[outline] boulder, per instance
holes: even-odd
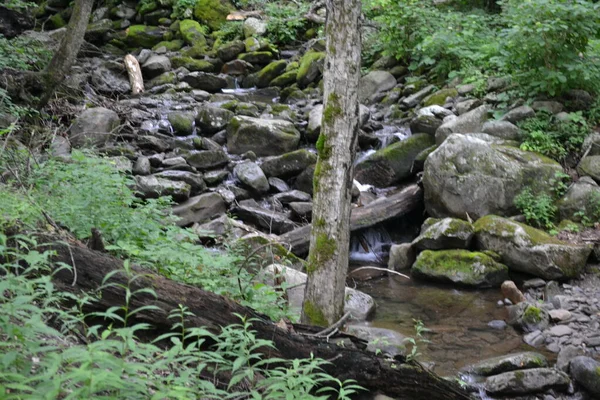
[[[580,176],[589,176],[593,178],[595,182],[600,182],[600,155],[596,155],[590,156],[588,155],[580,161],[579,165],[577,166],[577,170]]]
[[[545,330],[549,325],[550,317],[547,310],[527,302],[523,302],[518,304],[507,307],[508,315],[508,323],[518,328],[522,331],[527,333]]]
[[[93,88],[102,94],[107,95],[122,95],[130,93],[131,89],[130,83],[124,73],[124,70],[118,71],[112,68],[108,68],[107,66],[102,65],[92,70],[91,75],[90,82]]]
[[[596,397],[600,397],[600,363],[592,358],[584,356],[578,356],[571,361],[570,366],[570,372],[574,380],[586,389],[592,395]]]
[[[181,81],[188,83],[192,88],[197,89],[203,90],[212,93],[219,92],[228,86],[227,80],[221,76],[199,71],[195,71],[188,74],[182,77]]]
[[[502,139],[509,140],[518,140],[520,135],[519,134],[519,128],[511,122],[503,120],[494,120],[490,121],[486,121],[483,125],[482,132]]]
[[[411,243],[401,243],[403,244],[392,245],[389,253],[388,268],[395,271],[401,271],[410,269],[414,263],[416,258],[416,253],[414,248]]]
[[[130,47],[137,48],[151,48],[155,45],[163,40],[164,30],[156,26],[136,25],[131,25],[126,31],[125,41]]]
[[[243,185],[247,187],[256,193],[263,194],[269,191],[270,187],[267,178],[260,167],[253,162],[244,162],[236,165],[233,172]]]
[[[234,41],[226,43],[220,46],[217,50],[217,54],[220,59],[224,62],[229,62],[235,60],[239,54],[240,54],[245,50],[245,46],[243,42],[239,40],[234,40]]]
[[[179,136],[188,136],[193,133],[194,127],[195,114],[190,112],[175,111],[168,114],[168,119],[170,124],[173,129],[174,133]]]
[[[200,174],[188,171],[174,170],[164,170],[153,175],[157,177],[174,181],[180,181],[189,184],[191,189],[191,193],[197,194],[207,189],[202,174]]]
[[[535,116],[535,111],[530,107],[525,105],[525,106],[516,107],[505,114],[501,119],[503,121],[507,121],[513,123],[513,124]]]
[[[423,99],[423,105],[426,107],[434,105],[443,106],[448,98],[454,98],[458,96],[458,92],[456,88],[445,88],[438,91],[428,96]]]
[[[153,78],[162,74],[167,71],[171,70],[171,62],[169,58],[165,56],[161,55],[151,55],[148,59],[142,66],[142,71],[145,77],[149,78]]]
[[[270,51],[254,51],[252,52],[242,53],[238,55],[238,60],[243,61],[252,65],[265,65],[273,61],[275,55]],[[250,85],[246,87],[251,87]]]
[[[285,205],[294,202],[311,202],[311,195],[307,193],[297,190],[292,190],[290,191],[277,194],[271,197],[274,201]]]
[[[304,54],[300,60],[300,63],[297,75],[297,82],[300,87],[304,88],[321,76],[323,69],[325,56],[325,52],[317,52],[310,50]]]
[[[189,165],[198,169],[203,170],[212,169],[226,164],[229,162],[229,158],[226,153],[222,150],[208,150],[206,151],[193,151],[188,154],[185,158]]]
[[[269,84],[269,86],[271,86],[283,88],[292,85],[297,79],[297,75],[298,71],[299,70],[296,69],[289,71],[283,73],[277,77],[272,80]]]
[[[306,134],[306,138],[310,143],[315,143],[318,139],[321,129],[323,114],[323,104],[319,104],[312,108],[310,112],[309,111],[308,124]],[[370,117],[370,110],[365,105],[359,104],[359,127],[364,126],[368,121]]]
[[[416,92],[408,96],[401,101],[401,105],[407,108],[412,108],[417,106],[421,101],[435,90],[435,88],[433,85],[429,85]]]
[[[363,184],[370,184],[377,187],[387,187],[411,176],[413,163],[417,155],[422,151],[434,144],[433,138],[429,135],[425,134],[415,134],[402,141],[397,142],[378,151],[369,156],[364,160],[357,164],[355,171],[355,179]]]
[[[431,216],[439,218],[449,216],[461,218],[468,216],[475,219],[488,214],[513,215],[518,212],[514,204],[515,197],[527,186],[533,187],[535,193],[545,193],[552,195],[552,187],[546,183],[553,179],[558,172],[562,172],[562,168],[557,162],[536,153],[525,152],[517,148],[491,143],[471,135],[453,134],[426,158],[423,179],[426,209]]]
[[[400,333],[393,330],[363,325],[357,325],[353,324],[348,326],[346,332],[366,341],[367,343],[367,350],[376,353],[383,353],[393,357],[393,356],[406,354],[406,346],[408,338]]]
[[[243,24],[243,30],[245,38],[256,37],[264,36],[267,31],[267,22],[260,19],[254,17],[250,17],[245,20]]]
[[[481,132],[484,124],[488,117],[489,106],[483,105],[459,116],[458,117],[442,124],[436,131],[435,136],[437,145],[445,141],[447,137],[454,133],[470,133]]]
[[[279,60],[270,63],[262,69],[257,73],[257,77],[256,86],[259,88],[263,88],[268,87],[271,81],[276,78],[284,72],[286,68],[287,62],[286,60]]]
[[[552,389],[564,392],[569,387],[570,381],[568,375],[553,368],[535,368],[523,370],[512,371],[489,377],[485,380],[485,390],[492,395],[517,395],[541,392]]]
[[[283,265],[271,264],[264,269],[262,280],[267,284],[274,285],[276,280],[276,276],[280,276],[281,278],[291,289],[287,290],[288,304],[292,310],[296,312],[299,317],[304,297],[305,287],[301,284],[307,282],[307,275],[304,273]],[[371,296],[357,290],[350,288],[345,288],[345,299],[344,312],[351,312],[353,319],[358,321],[365,320],[375,309],[375,302]]]
[[[417,258],[411,270],[413,276],[420,278],[437,281],[455,283],[462,285],[473,287],[499,287],[504,280],[508,279],[508,268],[487,254],[476,252],[472,252],[465,250],[442,250],[438,251],[424,250]]]
[[[210,27],[212,31],[217,31],[221,28],[223,24],[227,23],[227,17],[232,9],[233,8],[231,4],[228,0],[198,0],[195,2],[194,13],[194,17],[198,20]]]
[[[474,229],[472,224],[463,220],[451,218],[445,218],[432,224],[412,242],[415,247],[420,250],[462,249],[468,249],[474,234]]]
[[[246,204],[243,202],[238,204],[230,211],[235,215],[245,222],[253,224],[271,233],[280,234],[291,231],[296,228],[296,224],[288,219],[286,214],[281,213],[263,208],[255,204]]]
[[[90,108],[82,112],[75,120],[69,130],[69,140],[74,147],[102,146],[106,143],[111,136],[116,134],[116,130],[120,123],[120,119],[117,113],[111,110],[101,107]]]
[[[153,175],[148,176],[135,176],[135,189],[145,198],[157,198],[163,196],[172,196],[177,201],[185,200],[189,197],[191,189],[190,185],[182,181],[173,181],[169,179],[159,178]]]
[[[200,135],[207,136],[213,135],[218,132],[226,128],[226,127],[235,115],[233,112],[223,108],[207,105],[199,107],[197,110],[196,123]]]
[[[184,68],[191,71],[214,72],[215,66],[211,62],[204,60],[200,60],[187,56],[171,56],[170,60],[174,68]]]
[[[520,352],[487,359],[463,368],[462,370],[466,372],[481,376],[489,376],[511,371],[522,369],[539,368],[543,368],[548,366],[548,362],[545,356],[536,352]]]
[[[474,225],[476,240],[479,248],[496,252],[501,256],[504,263],[512,270],[523,272],[548,280],[576,278],[585,266],[588,257],[592,250],[591,246],[567,243],[559,240],[538,229],[508,219],[493,215],[489,215],[476,221]]]
[[[271,120],[241,116],[237,116],[232,119],[227,128],[227,145],[228,149],[231,154],[242,154],[248,151],[253,151],[258,157],[278,155],[292,151],[297,148],[300,138],[300,134],[296,129],[293,123],[283,120]]]
[[[213,192],[199,195],[191,198],[185,202],[173,208],[173,214],[181,218],[177,221],[177,225],[182,226],[187,226],[196,223],[203,223],[218,216],[226,211],[227,207],[221,195],[217,193]]]
[[[596,211],[597,205],[600,200],[600,188],[596,182],[589,177],[584,177],[572,184],[562,198],[557,201],[556,205],[558,209],[560,220],[569,220],[577,222],[581,222],[583,216],[592,217]]]
[[[360,79],[359,86],[359,102],[363,103],[373,95],[377,93],[390,90],[396,86],[396,79],[390,72],[384,71],[371,71]]]
[[[271,158],[267,159],[262,163],[261,167],[267,177],[276,177],[286,179],[296,176],[310,166],[316,164],[317,158],[316,154],[305,149],[302,149]]]

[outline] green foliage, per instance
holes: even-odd
[[[243,39],[243,25],[241,22],[233,21],[229,21],[228,23],[223,25],[220,30],[213,33],[214,37],[223,43],[231,41],[238,39]]]
[[[37,7],[37,4],[35,2],[31,2],[20,0],[5,0],[2,5],[8,9],[24,12],[31,8]]]
[[[280,45],[295,43],[302,37],[302,33],[306,28],[307,21],[303,17],[309,9],[309,4],[306,2],[274,2],[265,4],[265,12],[267,16],[267,36],[271,42]]]
[[[539,228],[548,229],[553,229],[557,208],[554,204],[554,199],[550,196],[546,194],[534,194],[531,188],[526,188],[514,199],[515,205],[524,216],[529,224]]]
[[[411,345],[410,352],[406,354],[406,358],[409,362],[415,360],[422,355],[419,350],[419,345],[425,344],[431,342],[424,338],[423,334],[431,329],[426,328],[422,321],[420,320],[413,319],[415,332],[415,337],[408,337],[403,340]]]
[[[573,113],[569,113],[566,119],[558,119],[554,116],[547,113],[540,112],[533,118],[528,119],[519,125],[522,133],[522,140],[521,149],[528,151],[538,152],[561,162],[570,153],[577,153],[580,151],[584,141],[590,131],[587,121],[581,112]]]
[[[52,54],[40,41],[26,37],[17,37],[9,40],[0,34],[0,70],[6,68],[12,68],[20,70],[42,70],[47,64],[51,58]]]
[[[173,12],[172,17],[180,19],[189,19],[193,17],[193,13],[197,0],[175,0],[173,6]]]
[[[326,361],[312,357],[290,361],[269,358],[260,352],[273,347],[273,342],[257,338],[251,327],[253,321],[241,318],[241,323],[225,327],[216,335],[201,327],[188,327],[185,322],[192,314],[183,306],[171,311],[169,318],[173,320],[172,330],[149,343],[138,340],[141,333],[153,328],[148,324],[129,324],[137,314],[158,308],[153,305],[132,310],[130,301],[135,295],[156,296],[153,290],[145,288],[131,290],[131,283],[139,278],[125,262],[124,270],[107,275],[100,290],[117,285],[125,293],[123,305],[90,315],[106,324],[89,326],[83,308],[96,300],[92,297],[75,295],[57,291],[51,280],[50,270],[59,266],[52,265],[51,251],[41,253],[33,249],[40,245],[33,239],[22,236],[8,237],[0,232],[0,274],[0,382],[0,391],[3,399],[43,398],[164,399],[238,399],[242,398],[265,399],[348,399],[360,389],[353,381],[342,382],[322,372]],[[116,283],[112,278],[119,272],[127,277],[125,283]],[[58,306],[65,300],[75,306],[66,310]],[[72,331],[84,337],[84,341],[75,340]]]
[[[600,195],[596,192],[591,192],[586,200],[587,204],[586,205],[585,210],[578,211],[575,216],[581,219],[581,223],[585,226],[592,227],[599,223],[600,223]]]
[[[503,65],[530,94],[544,93],[554,96],[572,88],[600,89],[600,66],[597,58],[588,52],[590,39],[597,38],[600,31],[600,4],[584,0],[565,1],[561,0],[502,0],[507,28],[502,31],[501,39],[502,44],[501,57]]]

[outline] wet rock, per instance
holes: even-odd
[[[178,111],[169,113],[168,118],[170,124],[173,129],[174,133],[179,136],[188,136],[193,133],[194,127],[195,114],[190,112],[181,112]]]
[[[474,287],[497,287],[508,278],[508,268],[504,265],[499,263],[489,256],[483,253],[471,252],[464,250],[444,250],[436,251],[424,250],[417,258],[411,270],[412,274],[416,277],[437,281],[457,283],[462,285]]]
[[[411,243],[401,243],[403,244],[392,245],[390,249],[388,265],[388,268],[395,271],[401,271],[410,269],[414,263],[416,259],[416,253]]]
[[[245,50],[245,46],[243,42],[239,40],[237,40],[224,44],[217,49],[217,54],[220,59],[226,63],[236,59],[237,56]]]
[[[101,107],[90,108],[82,112],[75,120],[69,131],[69,140],[74,147],[81,147],[100,146],[105,144],[111,136],[116,134],[116,130],[120,123],[120,119],[117,113],[111,110]]]
[[[310,50],[304,54],[300,60],[300,63],[297,75],[297,82],[300,87],[304,88],[321,76],[323,69],[325,54],[324,52],[317,52]]]
[[[185,202],[173,208],[173,214],[181,218],[177,221],[177,225],[182,226],[187,226],[196,223],[202,223],[211,219],[223,213],[228,209],[221,195],[214,192],[212,193],[207,193],[192,197]]]
[[[580,356],[573,359],[570,364],[570,372],[574,380],[582,386],[594,396],[600,396],[600,363],[589,357],[584,356]]]
[[[192,151],[185,157],[188,164],[198,169],[203,170],[215,168],[226,164],[229,162],[229,158],[225,152],[221,150],[214,151]]]
[[[243,53],[238,55],[238,60],[248,63],[252,65],[266,65],[274,60],[274,54],[270,51],[255,51],[251,52]],[[249,85],[245,83],[243,87],[250,87],[255,85]]]
[[[523,331],[527,333],[531,332],[544,330],[549,324],[549,313],[544,309],[526,302],[523,302],[516,305],[508,307],[509,317],[508,324],[519,327]]]
[[[227,80],[221,76],[199,71],[195,71],[197,72],[192,72],[186,75],[181,78],[182,81],[188,83],[192,88],[206,91],[212,93],[218,92],[228,86]]]
[[[103,66],[99,66],[92,71],[90,81],[92,86],[99,92],[106,95],[118,95],[127,94],[132,90],[129,82],[123,71],[116,71]]]
[[[257,77],[256,86],[259,88],[263,88],[268,87],[271,81],[280,75],[284,72],[288,61],[283,60],[279,60],[271,63],[266,66],[257,73]]]
[[[436,131],[435,135],[436,143],[439,144],[443,143],[452,133],[470,133],[481,132],[484,124],[488,118],[488,112],[490,108],[486,105],[483,105],[477,108],[459,116],[455,119],[443,123]]]
[[[303,304],[305,287],[301,284],[307,281],[307,274],[282,265],[273,264],[266,267],[262,276],[263,281],[267,284],[274,285],[275,281],[274,276],[277,275],[281,276],[288,286],[294,287],[287,291],[288,304],[292,310],[299,314]],[[345,299],[344,312],[351,312],[353,319],[361,321],[366,319],[375,309],[375,303],[372,297],[355,289],[345,288]]]
[[[227,144],[229,152],[233,154],[242,154],[248,151],[253,151],[258,157],[267,156],[278,155],[289,152],[297,148],[300,138],[300,134],[296,129],[292,122],[281,120],[268,120],[241,116],[237,116],[232,119],[227,128]]]
[[[317,155],[305,149],[301,149],[268,159],[260,166],[268,177],[276,177],[286,179],[296,176],[309,166],[315,164],[317,160]]]
[[[212,135],[226,128],[229,122],[231,121],[235,114],[229,110],[219,107],[207,106],[200,107],[197,109],[196,124],[199,130],[199,134],[207,136]]]
[[[502,373],[521,369],[540,368],[549,366],[547,360],[542,354],[534,352],[520,352],[522,353],[517,353],[500,356],[484,360],[472,365],[468,366],[462,369],[467,372],[482,376],[487,376],[496,375]]]
[[[563,242],[542,231],[514,221],[493,215],[481,218],[474,224],[477,243],[480,248],[493,251],[501,255],[504,263],[512,270],[523,272],[546,279],[564,279],[577,277],[585,266],[588,257],[591,252],[591,247]]]
[[[442,120],[433,115],[420,114],[412,120],[411,119],[410,128],[412,133],[426,133],[432,135],[434,135],[436,131],[442,124]]]
[[[178,182],[150,175],[151,176],[135,176],[136,190],[146,198],[157,198],[163,196],[172,196],[177,201],[185,200],[189,197],[191,189],[190,185],[182,181]]]
[[[474,219],[490,214],[513,215],[517,213],[514,203],[514,199],[526,185],[533,185],[536,192],[552,194],[550,185],[544,184],[554,178],[555,174],[562,171],[562,167],[554,161],[540,155],[523,151],[517,148],[488,143],[484,140],[469,135],[453,134],[439,147],[429,155],[425,163],[423,179],[426,209],[432,217],[444,217],[451,216],[464,219],[467,214]]]
[[[174,181],[179,181],[184,182],[190,185],[191,191],[192,194],[196,194],[206,190],[206,185],[201,174],[195,173],[188,171],[170,170],[157,172],[154,176],[161,178],[168,179]]]
[[[539,347],[545,342],[545,338],[541,331],[540,330],[536,330],[534,331],[526,334],[523,338],[524,342],[529,345],[533,347]]]
[[[253,191],[260,194],[268,192],[270,187],[267,178],[260,167],[253,162],[245,162],[235,166],[234,170],[234,174],[242,183]]]
[[[558,325],[551,327],[549,330],[549,334],[553,336],[560,337],[570,335],[572,334],[573,330],[569,327],[565,325]]]
[[[390,90],[396,86],[396,79],[391,73],[384,71],[374,70],[361,78],[359,84],[359,102],[363,103],[372,96],[377,93]]]
[[[167,151],[170,147],[169,143],[155,136],[149,135],[144,135],[142,136],[138,136],[137,141],[137,146],[142,149],[146,149],[151,150],[158,152],[162,152]]]
[[[468,249],[474,234],[474,229],[471,223],[458,219],[446,218],[441,220],[437,221],[432,224],[413,241],[413,245],[420,250],[460,249]]]
[[[488,393],[495,395],[516,395],[543,392],[550,389],[561,391],[566,391],[570,383],[569,377],[564,373],[551,368],[536,368],[516,371],[512,371],[489,377],[485,380],[485,388]]]
[[[572,315],[568,310],[560,309],[549,310],[549,314],[550,316],[552,321],[566,321],[570,319]]]
[[[215,171],[210,171],[205,173],[204,176],[204,181],[209,185],[215,185],[221,182],[226,178],[228,177],[229,173],[229,171],[225,170],[217,170]]]
[[[502,330],[506,328],[508,326],[506,322],[502,320],[492,320],[486,325],[493,329]]]
[[[294,188],[313,195],[313,180],[315,168],[315,165],[311,165],[298,175],[293,185]]]
[[[526,301],[526,299],[522,292],[517,288],[516,284],[512,281],[506,281],[501,284],[501,289],[503,297],[510,300],[512,304],[517,304]]]
[[[355,171],[355,179],[363,184],[369,184],[379,187],[387,187],[411,176],[413,163],[416,157],[420,152],[434,144],[431,136],[426,134],[416,134],[402,141],[393,144],[372,154],[364,160],[357,164]]]
[[[286,192],[277,194],[271,197],[273,200],[280,203],[285,205],[294,202],[311,202],[311,195],[307,193],[297,190],[293,190]]]
[[[281,234],[295,229],[296,224],[288,219],[286,214],[280,213],[272,210],[268,210],[255,205],[239,204],[230,211],[235,215],[236,215],[245,222],[253,224],[265,230],[270,233]]]
[[[400,355],[404,355],[406,352],[406,343],[407,337],[395,331],[389,329],[360,325],[349,325],[347,328],[347,333],[359,337],[367,342],[367,350],[376,353],[383,353],[391,356]]]
[[[562,348],[559,353],[557,357],[556,368],[568,374],[571,361],[576,357],[583,355],[583,349],[570,345],[569,345]]]
[[[292,215],[298,220],[305,222],[309,222],[311,221],[313,205],[312,202],[290,202],[288,205],[292,211]]]

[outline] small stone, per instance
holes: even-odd
[[[506,322],[501,320],[491,320],[487,325],[492,328],[494,329],[501,330],[506,328],[507,326]]]
[[[556,325],[549,329],[551,335],[559,337],[572,334],[572,329],[565,325]]]
[[[560,309],[556,309],[554,310],[550,310],[549,312],[550,316],[553,321],[564,321],[570,319],[572,314],[568,310]]]
[[[540,278],[534,278],[536,279],[531,279],[526,281],[522,284],[524,289],[537,288],[542,287],[546,285],[546,281]]]

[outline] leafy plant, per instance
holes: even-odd
[[[193,12],[197,2],[197,0],[175,0],[173,6],[173,12],[172,16],[175,18],[184,19],[188,19],[193,17]]]
[[[20,36],[9,40],[0,34],[0,70],[6,68],[12,68],[20,70],[42,70],[48,63],[53,54],[40,42],[27,36]]]
[[[265,6],[265,12],[268,17],[267,22],[267,36],[272,43],[281,45],[290,44],[296,42],[306,27],[307,21],[303,18],[309,9],[309,4],[305,2],[278,2],[276,3],[267,3]]]
[[[410,362],[411,361],[415,360],[422,355],[419,350],[419,346],[426,343],[430,342],[429,340],[424,338],[423,334],[431,330],[427,329],[421,320],[413,319],[415,332],[415,337],[408,337],[403,340],[411,345],[410,352],[406,354],[406,360]]]
[[[534,194],[531,188],[525,188],[514,200],[515,205],[525,217],[528,223],[534,226],[545,229],[553,229],[557,208],[554,204],[554,199],[546,194]]]

